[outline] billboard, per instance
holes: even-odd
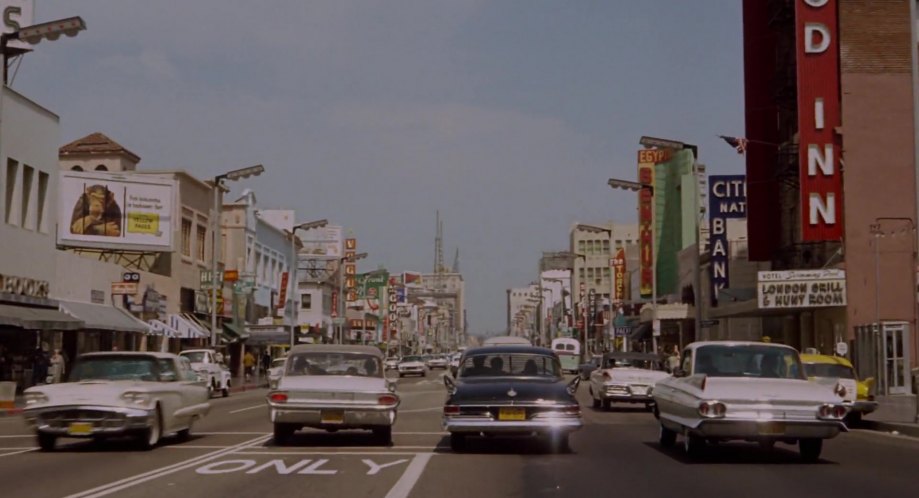
[[[35,24],[34,19],[34,0],[0,0],[0,8],[2,8],[3,24],[0,32],[7,34],[18,31],[22,28]],[[15,48],[29,50],[33,48],[31,44],[21,40],[9,40],[8,46]]]
[[[718,291],[729,286],[729,245],[727,229],[727,219],[736,218],[745,218],[747,210],[746,200],[747,194],[745,175],[712,175],[709,182],[709,234],[710,274],[711,290],[710,295],[712,307],[717,305]]]
[[[150,175],[115,173],[61,171],[60,176],[58,231],[58,244],[64,246],[169,252],[173,250],[174,214],[176,183],[174,179]]]
[[[372,313],[379,316],[382,313],[381,308],[387,301],[387,296],[384,295],[389,279],[389,274],[385,271],[376,271],[373,272],[356,275],[356,287],[357,307],[365,312]]]
[[[653,205],[654,197],[652,189],[643,188],[639,192],[639,238],[640,260],[640,297],[651,297],[653,292],[653,283],[654,273],[653,266],[655,249],[654,245],[654,209]],[[639,183],[646,185],[654,185],[654,167],[658,158],[655,150],[638,150],[638,175]]]
[[[342,235],[343,228],[340,226],[328,226],[310,230],[300,237],[303,244],[303,250],[300,254],[311,255],[316,255],[337,258],[342,258],[342,246],[343,242]]]
[[[813,270],[767,271],[758,272],[757,281],[757,291],[758,309],[764,309],[815,308],[819,307],[846,306],[846,277],[845,270],[833,269]]]
[[[838,241],[843,237],[842,175],[840,168],[841,139],[836,131],[841,124],[837,14],[837,0],[799,0],[795,2],[798,118],[800,202],[802,237],[803,242]]]

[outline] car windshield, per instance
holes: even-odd
[[[404,362],[415,362],[422,361],[422,357],[418,356],[406,356],[401,360]]]
[[[808,377],[832,378],[851,379],[855,379],[855,373],[853,368],[845,365],[820,363],[807,363],[803,366]]]
[[[530,377],[550,377],[555,378],[560,377],[560,367],[557,359],[553,356],[534,354],[518,354],[496,353],[494,354],[478,354],[467,356],[464,361],[459,372],[459,377],[494,377],[507,376]]]
[[[739,377],[803,379],[803,369],[797,352],[790,348],[761,345],[746,345],[734,346],[708,345],[700,347],[695,350],[695,374],[704,374],[714,377]]]
[[[93,380],[127,380],[156,381],[156,358],[144,356],[94,356],[79,358],[69,376],[69,381],[74,382]]]
[[[179,355],[188,358],[191,363],[204,363],[207,356],[206,352],[199,351],[197,352],[184,352]]]
[[[294,355],[289,358],[285,374],[289,376],[344,376],[381,377],[383,370],[378,357],[369,354],[330,352],[307,352]]]

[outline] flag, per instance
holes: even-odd
[[[747,147],[748,141],[747,139],[741,137],[719,136],[721,138],[729,145],[733,147],[737,150],[738,154],[744,154]]]
[[[421,273],[411,272],[404,272],[402,275],[403,285],[408,286],[418,286],[422,285],[422,277]]]

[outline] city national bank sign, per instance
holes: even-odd
[[[840,163],[841,141],[835,130],[841,125],[838,42],[837,0],[796,0],[795,7],[797,50],[796,48],[799,146],[799,168],[802,238],[804,242],[839,240],[843,238],[842,175],[838,167]]]
[[[729,286],[729,263],[730,257],[727,227],[727,219],[747,218],[747,192],[745,175],[711,175],[709,179],[709,227],[710,241],[709,245],[710,259],[711,302],[712,306],[717,306],[718,294],[720,290]]]

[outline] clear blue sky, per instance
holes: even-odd
[[[77,37],[42,43],[23,62],[12,86],[62,116],[62,143],[100,130],[140,155],[145,169],[184,168],[202,177],[261,162],[268,173],[244,185],[255,190],[263,207],[294,208],[303,221],[326,217],[351,229],[370,256],[365,268],[432,269],[435,209],[445,219],[445,253],[449,261],[458,245],[467,286],[471,332],[501,329],[505,323],[505,289],[535,280],[541,250],[565,250],[572,221],[635,221],[635,194],[613,192],[605,185],[608,177],[634,178],[637,141],[641,135],[668,137],[699,145],[701,159],[713,173],[743,173],[743,161],[717,135],[743,135],[741,2],[733,0],[541,0],[315,0],[263,1],[37,0],[36,22],[82,15],[89,28]]]

